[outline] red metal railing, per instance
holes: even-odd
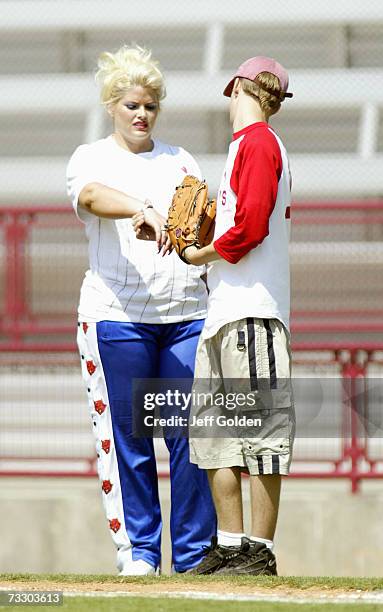
[[[41,314],[34,313],[28,299],[30,275],[27,247],[33,226],[38,222],[39,227],[54,228],[53,216],[62,215],[59,227],[78,228],[79,224],[69,206],[61,207],[3,208],[0,212],[0,229],[3,233],[4,264],[3,281],[3,305],[0,311],[0,350],[4,353],[42,354],[50,352],[57,353],[75,353],[74,330],[76,322],[75,312],[62,315],[52,312]],[[359,340],[314,341],[305,339],[293,342],[295,361],[299,362],[299,354],[309,351],[329,354],[328,363],[338,364],[343,378],[352,386],[356,380],[366,378],[369,365],[374,364],[383,365],[379,354],[383,349],[383,342],[380,338],[373,342],[363,340],[366,333],[376,335],[383,332],[383,308],[366,311],[346,308],[335,312],[313,311],[294,311],[292,317],[292,334],[297,334],[350,333],[358,335]],[[343,418],[342,449],[339,457],[331,461],[331,471],[294,470],[290,476],[302,478],[346,478],[350,480],[353,492],[357,491],[362,479],[383,478],[383,459],[371,459],[369,452],[369,441],[365,433],[361,432],[351,392],[348,406]],[[383,201],[341,203],[337,202],[301,203],[293,206],[293,224],[315,224],[320,213],[320,223],[324,225],[359,224],[383,227]],[[94,457],[82,459],[86,466],[79,471],[69,470],[12,470],[0,471],[0,475],[31,475],[92,476],[96,474]]]
[[[364,424],[360,420],[361,415],[360,406],[356,405],[361,400],[360,389],[355,386],[366,380],[369,365],[376,364],[383,366],[383,358],[380,358],[375,345],[363,344],[335,350],[332,345],[317,344],[311,343],[310,351],[327,352],[328,358],[319,360],[321,364],[338,364],[343,382],[342,423],[339,433],[341,448],[338,456],[330,459],[323,458],[301,457],[293,462],[293,469],[289,477],[294,478],[326,478],[347,479],[351,484],[351,490],[354,494],[359,491],[360,484],[363,480],[383,478],[383,456],[372,458],[370,452],[370,440]],[[13,476],[92,477],[97,475],[96,468],[97,460],[95,456],[87,457],[53,457],[1,456],[0,460],[9,462],[12,467],[0,470],[0,476]],[[307,351],[307,345],[302,346],[295,345],[296,356],[295,363],[300,364],[299,354],[300,350]],[[159,477],[168,477],[168,470],[159,470]],[[45,467],[24,468],[28,462],[35,466],[39,463]],[[303,467],[310,463],[315,463],[315,470]],[[368,393],[363,399],[366,403],[366,414],[368,411]],[[309,362],[306,358],[302,361],[306,366]],[[59,468],[60,464],[65,464],[65,468]],[[322,468],[325,463],[328,469]],[[319,363],[315,359],[312,363]],[[48,469],[45,464],[50,464]],[[73,466],[68,469],[68,464]]]
[[[30,259],[25,255],[32,228],[38,223],[39,228],[54,228],[54,216],[60,215],[60,228],[79,228],[79,224],[69,206],[57,206],[55,207],[35,207],[3,208],[0,212],[0,227],[3,231],[3,242],[5,253],[5,266],[3,291],[4,303],[0,318],[0,349],[6,352],[25,351],[60,351],[73,350],[73,342],[58,341],[57,336],[65,337],[73,333],[76,318],[75,312],[67,313],[65,317],[52,312],[39,315],[33,312],[28,299],[28,291],[30,284]],[[293,225],[306,224],[316,225],[319,213],[319,224],[333,226],[348,223],[366,226],[383,226],[383,200],[347,203],[337,202],[300,203],[293,206]],[[383,333],[383,307],[381,310],[365,311],[346,310],[336,312],[306,311],[296,311],[292,313],[291,330],[293,334],[302,333],[321,334],[325,332]],[[38,337],[39,341],[28,341],[28,336]],[[43,347],[40,339],[45,336]],[[54,335],[55,341],[49,341]]]
[[[330,354],[327,363],[339,364],[342,381],[342,426],[339,435],[341,442],[341,451],[339,457],[326,462],[331,464],[331,470],[313,473],[309,471],[295,470],[290,474],[291,477],[308,478],[312,477],[319,478],[347,478],[351,483],[351,489],[353,493],[357,493],[361,480],[368,479],[383,478],[383,456],[378,459],[370,457],[370,441],[369,434],[361,418],[360,402],[363,402],[365,418],[368,414],[368,391],[366,385],[368,374],[368,368],[373,364],[383,366],[383,357],[379,356],[383,349],[382,344],[370,344],[362,342],[358,344],[341,344],[336,349],[332,343],[312,343],[310,350],[321,352],[325,351]],[[295,351],[308,350],[305,342],[303,346],[295,345]],[[360,391],[361,382],[364,389],[362,395]],[[307,365],[309,361],[305,360],[301,362]],[[295,361],[299,365],[299,356]],[[306,461],[301,457],[299,462]],[[320,360],[322,364],[327,361]],[[310,458],[305,459],[309,462]]]
[[[47,335],[48,339],[44,345],[46,350],[60,351],[73,350],[73,343],[69,345],[49,341],[49,336],[53,334],[67,334],[73,332],[76,316],[72,313],[73,325],[68,325],[51,313],[47,323],[47,318],[33,313],[28,300],[28,289],[30,282],[29,266],[30,262],[26,252],[31,232],[40,215],[44,215],[44,222],[39,221],[39,228],[48,227],[54,227],[54,223],[48,219],[52,215],[64,214],[65,226],[74,228],[79,225],[74,215],[68,206],[58,206],[56,207],[36,207],[2,208],[0,212],[0,226],[3,230],[3,242],[5,253],[5,260],[4,283],[3,289],[4,301],[3,311],[0,315],[0,334],[4,337],[0,343],[0,350],[7,352],[44,350],[36,343],[28,344],[25,336],[32,335],[36,336]]]

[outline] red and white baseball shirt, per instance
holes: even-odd
[[[230,147],[218,194],[214,247],[223,259],[211,263],[208,268],[208,284],[209,290],[208,313],[203,332],[203,338],[212,337],[226,323],[250,317],[279,319],[288,329],[289,325],[290,297],[289,258],[288,248],[290,227],[291,179],[287,154],[282,142],[269,125],[263,122],[256,122],[234,134]]]

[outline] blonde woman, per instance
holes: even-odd
[[[106,52],[100,55],[96,77],[100,87],[102,103],[112,119],[113,133],[96,142],[79,146],[71,157],[67,171],[67,186],[76,214],[84,224],[89,243],[89,268],[83,281],[78,312],[78,343],[95,436],[103,500],[110,530],[117,549],[117,565],[121,575],[147,575],[156,573],[160,564],[161,517],[153,439],[135,437],[133,429],[132,391],[134,379],[182,378],[192,380],[196,347],[206,313],[206,287],[201,277],[205,268],[187,266],[173,253],[160,257],[157,250],[169,251],[163,227],[173,191],[187,173],[201,176],[194,158],[181,147],[169,145],[154,139],[152,135],[165,93],[163,75],[150,52],[139,47],[122,47],[115,53]],[[174,571],[183,573],[201,562],[203,545],[208,544],[215,529],[215,514],[205,472],[190,464],[188,442],[183,436],[165,439],[170,454],[172,559]],[[142,210],[148,232],[156,237],[156,241],[137,240],[130,217]]]

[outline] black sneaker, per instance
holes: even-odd
[[[277,576],[277,569],[275,555],[268,549],[264,543],[254,542],[243,536],[239,553],[226,564],[219,572],[219,574],[232,575],[272,575]]]
[[[218,572],[223,568],[224,568],[240,554],[241,550],[241,546],[224,546],[218,545],[218,541],[216,536],[212,536],[210,547],[205,546],[204,549],[205,558],[195,567],[187,571],[188,574],[200,575],[201,574],[212,574]]]

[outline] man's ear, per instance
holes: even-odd
[[[238,97],[241,87],[240,78],[237,77],[235,80],[233,87],[232,94],[234,98]]]

